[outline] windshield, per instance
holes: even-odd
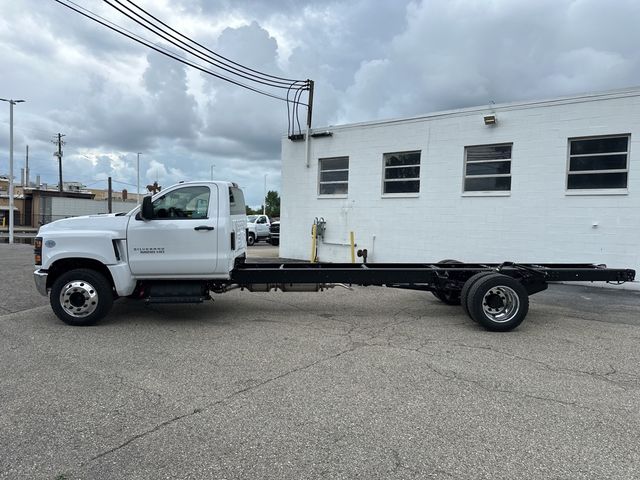
[[[257,215],[251,215],[247,216],[247,222],[250,223],[255,223],[256,219],[257,219]]]

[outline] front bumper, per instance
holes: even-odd
[[[36,288],[39,293],[44,296],[48,295],[46,284],[47,284],[47,278],[48,274],[47,271],[39,270],[34,271],[34,279]]]

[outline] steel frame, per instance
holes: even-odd
[[[615,269],[593,264],[523,264],[507,262],[499,264],[449,263],[445,264],[419,263],[372,263],[362,264],[340,263],[243,263],[232,271],[231,282],[243,285],[262,283],[338,283],[362,285],[382,285],[401,288],[416,288],[426,290],[437,290],[442,289],[457,290],[461,289],[465,281],[476,273],[494,271],[518,279],[524,284],[543,284],[550,281],[579,282],[613,282],[617,283],[633,281],[635,277],[635,271],[630,269]],[[530,293],[541,290],[536,286]]]

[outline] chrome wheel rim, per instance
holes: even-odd
[[[94,312],[98,305],[99,298],[96,289],[89,283],[82,280],[67,282],[62,289],[59,298],[61,305],[66,314],[76,318],[82,318],[87,316]]]
[[[520,305],[519,295],[511,288],[506,286],[495,286],[488,290],[483,297],[482,304],[483,311],[486,317],[492,321],[498,323],[504,323],[513,319],[519,311]]]

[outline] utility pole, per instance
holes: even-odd
[[[58,151],[53,154],[58,158],[59,166],[59,191],[62,192],[63,190],[62,167],[62,156],[63,158],[62,146],[66,143],[61,139],[66,135],[59,133],[57,135],[57,140],[55,139],[51,142],[57,145]]]
[[[313,100],[314,94],[314,81],[312,80],[308,80],[309,90],[308,100],[307,121],[307,128],[308,132],[311,127],[312,121]]]
[[[108,213],[112,213],[112,198],[113,194],[112,187],[112,177],[108,176]]]
[[[210,168],[210,180],[213,181],[213,169],[214,171],[215,164],[212,164]]]
[[[13,169],[13,108],[15,104],[25,102],[22,100],[4,99],[0,98],[0,101],[7,101],[10,105],[10,138],[9,147],[10,151],[9,160],[9,244],[14,244],[14,192]]]
[[[312,118],[313,103],[314,89],[314,81],[308,79],[309,90],[308,101],[306,133],[305,138],[305,147],[306,167],[310,169],[310,141]]]

